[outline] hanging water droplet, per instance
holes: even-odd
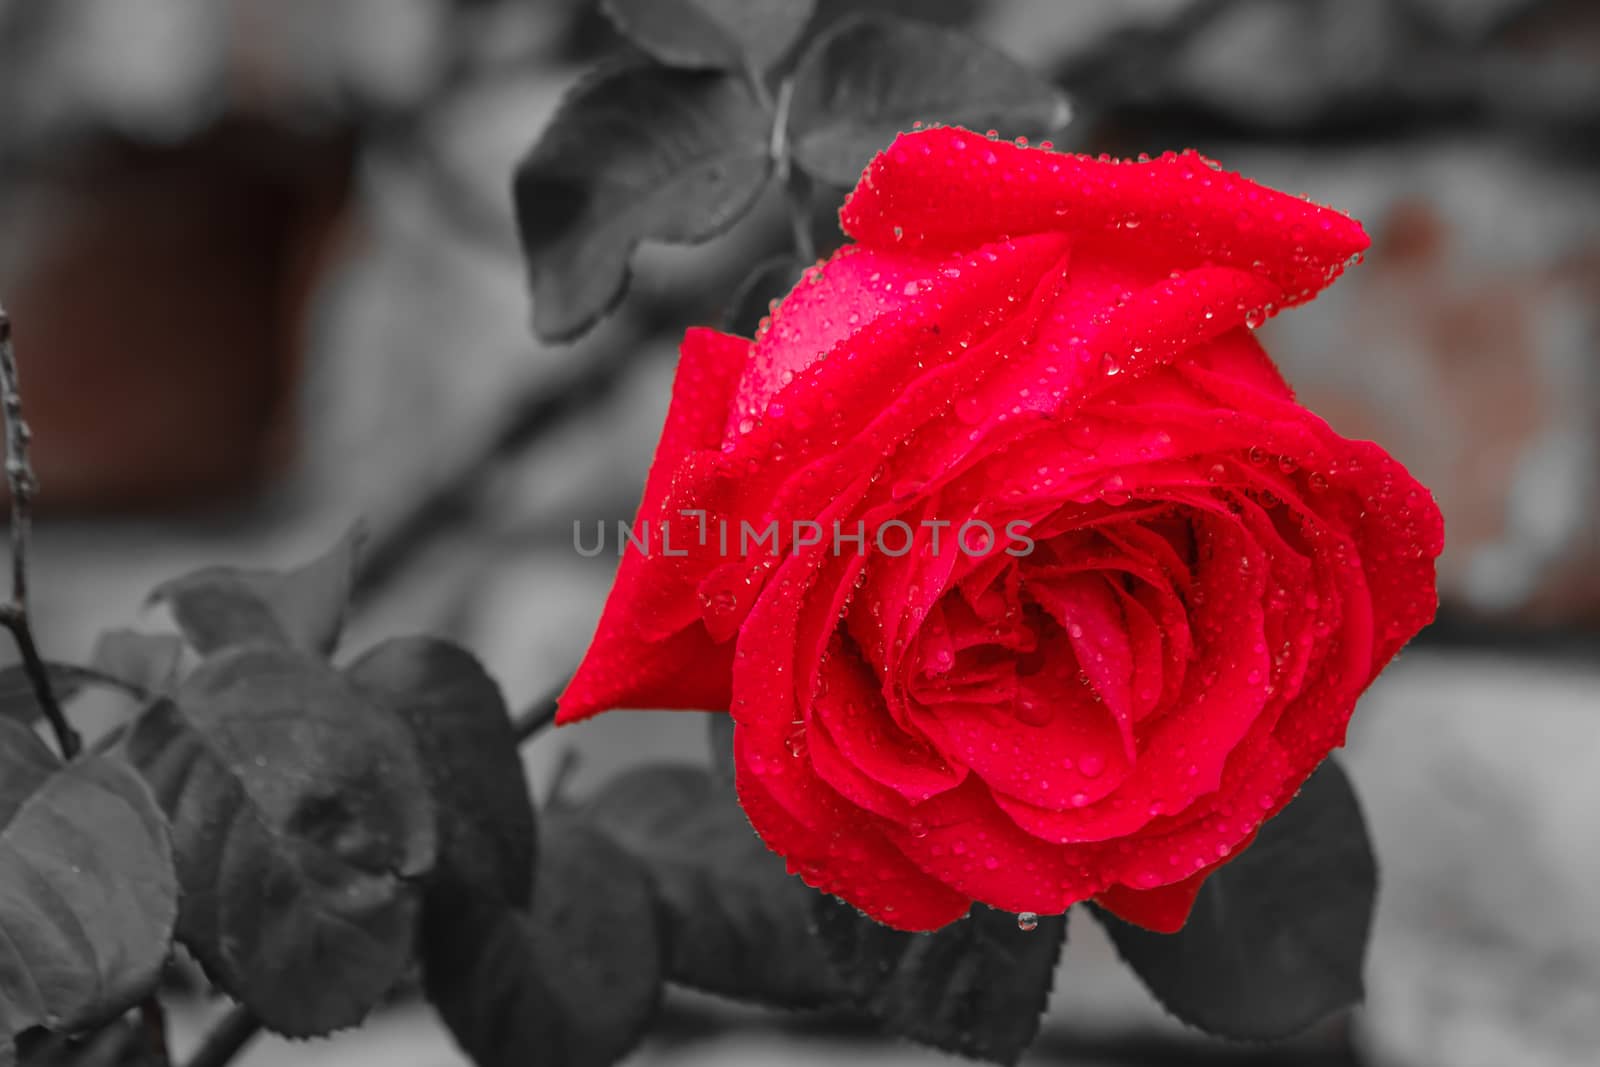
[[[1037,914],[1032,912],[1022,912],[1017,915],[1017,925],[1019,930],[1025,932],[1030,932],[1036,929],[1039,922]]]

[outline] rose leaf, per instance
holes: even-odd
[[[182,639],[170,633],[149,633],[123,628],[104,630],[97,638],[90,662],[95,670],[150,694],[169,693],[177,684],[184,648]]]
[[[293,649],[258,644],[229,649],[199,665],[170,699],[159,699],[137,718],[125,744],[129,760],[142,772],[171,821],[182,899],[177,932],[218,986],[254,1011],[269,1028],[291,1037],[315,1036],[356,1024],[396,983],[409,963],[422,879],[435,861],[435,816],[423,771],[405,727],[322,660]]]
[[[470,653],[448,642],[426,637],[392,639],[368,651],[346,669],[346,677],[377,704],[398,716],[411,732],[438,812],[436,873],[485,889],[497,888],[506,904],[521,907],[530,896],[536,850],[536,823],[523,766],[504,700],[497,684]]]
[[[1180,1020],[1215,1035],[1244,1040],[1276,1040],[1291,1036],[1330,1014],[1357,1002],[1363,994],[1362,971],[1376,893],[1376,864],[1354,791],[1343,770],[1330,759],[1306,782],[1297,799],[1264,826],[1253,845],[1205,881],[1184,929],[1170,936],[1149,932],[1095,909],[1119,951],[1157,999]]]
[[[166,819],[143,781],[126,763],[92,754],[63,765],[30,728],[0,717],[0,944],[0,1047],[9,1048],[16,1033],[38,1026],[57,1031],[72,1031],[106,1022],[129,1008],[153,988],[168,954],[178,909],[178,888]]]
[[[793,156],[806,171],[825,181],[844,187],[854,186],[873,156],[888,147],[897,133],[910,130],[918,123],[960,125],[979,130],[994,128],[1008,135],[1047,135],[1065,125],[1072,112],[1060,90],[1019,63],[960,32],[888,15],[870,14],[844,19],[813,41],[799,61],[794,74],[787,129]]]
[[[167,602],[184,637],[203,656],[232,645],[263,641],[327,655],[337,643],[354,580],[356,558],[365,535],[361,524],[355,524],[326,554],[302,566],[285,571],[212,566],[161,584],[150,595],[150,602]]]
[[[966,917],[932,933],[907,933],[881,925],[835,898],[819,894],[813,912],[820,936],[837,971],[844,977],[855,1001],[879,1020],[887,1032],[939,1049],[1000,1064],[1015,1064],[1036,1037],[1066,933],[1064,916],[1041,916],[1025,927],[1016,915],[976,904]]]
[[[640,860],[650,872],[671,930],[668,977],[675,982],[731,998],[791,1008],[813,1008],[837,1000],[842,990],[811,930],[809,912],[815,892],[787,873],[783,860],[771,852],[751,828],[730,785],[700,767],[653,765],[622,774],[580,810],[580,815]]]
[[[521,1067],[534,1059],[543,1067],[610,1067],[634,1049],[658,1008],[662,986],[663,937],[648,875],[627,852],[593,829],[563,816],[545,819],[531,908],[524,914],[478,887],[447,881],[430,888],[422,923],[421,946],[425,991],[457,1041],[479,1067]]]
[[[815,0],[602,0],[600,8],[621,33],[658,61],[673,67],[737,70],[747,65],[758,73],[766,70],[784,56],[802,33],[814,12]]]
[[[590,328],[619,302],[627,286],[629,257],[642,240],[697,244],[726,230],[754,204],[770,173],[768,119],[744,83],[729,75],[626,65],[603,69],[579,83],[560,106],[554,119],[518,168],[513,189],[519,233],[528,260],[536,332],[547,341],[569,341]]]

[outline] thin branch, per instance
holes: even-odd
[[[261,1020],[245,1006],[236,1004],[208,1034],[189,1062],[188,1067],[224,1067],[259,1034],[262,1028]]]
[[[0,608],[0,622],[11,632],[39,705],[56,738],[63,759],[70,761],[82,752],[82,738],[68,721],[52,687],[49,670],[38,648],[30,622],[28,592],[28,554],[31,531],[32,505],[38,485],[28,457],[32,434],[25,421],[9,317],[0,306],[0,407],[4,411],[6,476],[10,491],[11,571],[11,600]],[[165,1010],[153,993],[140,1004],[141,1031],[146,1051],[155,1064],[168,1065]],[[102,683],[118,683],[100,672],[85,670],[82,674]]]
[[[513,717],[513,730],[519,744],[529,741],[554,722],[557,711],[557,699],[567,684],[563,681],[552,687],[525,709]]]
[[[11,494],[12,591],[11,602],[18,610],[26,612],[28,599],[27,552],[31,531],[31,507],[37,484],[29,460],[31,432],[25,421],[17,366],[12,341],[11,323],[4,309],[0,307],[0,396],[2,396],[6,429],[6,472]]]
[[[550,773],[549,782],[541,808],[547,810],[557,810],[567,806],[569,793],[572,781],[580,767],[582,761],[578,751],[569,745],[559,752],[556,765]]]
[[[27,560],[31,529],[32,505],[37,484],[29,459],[30,431],[24,418],[10,319],[0,306],[0,406],[4,410],[6,475],[11,495],[10,519],[12,576],[10,601],[0,608],[0,621],[11,633],[41,709],[56,738],[63,758],[70,760],[82,750],[81,738],[69,723],[53,691],[47,669],[34,638],[28,612],[28,585]]]

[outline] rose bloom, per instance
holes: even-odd
[[[1181,928],[1204,878],[1240,853],[1343,738],[1356,699],[1403,644],[1434,617],[1442,521],[1430,494],[1376,444],[1343,439],[1297,401],[1252,332],[1277,310],[1311,299],[1369,244],[1361,225],[1341,214],[1254,184],[1191,152],[1135,163],[1070,156],[942,127],[900,137],[870,164],[841,214],[852,244],[806,274],[752,341],[698,328],[687,333],[669,412],[636,522],[671,524],[671,551],[627,550],[588,655],[559,703],[562,723],[614,707],[727,709],[733,715],[737,792],[756,833],[805,880],[894,928],[930,930],[963,916],[975,901],[1013,912],[1057,913],[1088,899],[1150,930]],[[820,522],[819,543],[723,551],[715,524],[763,530],[771,520]],[[916,531],[911,552],[882,553],[871,534],[896,518]],[[997,534],[970,527],[961,552],[952,531],[979,518]],[[1031,552],[1001,532],[1023,522]],[[834,535],[867,530],[864,551]]]

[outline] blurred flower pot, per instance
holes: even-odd
[[[34,460],[46,512],[195,508],[255,490],[288,457],[293,437],[293,398],[308,310],[338,233],[351,177],[353,142],[342,134],[293,131],[259,122],[224,121],[193,139],[160,147],[98,139],[62,153],[56,145],[8,175],[0,195],[0,224],[9,245],[0,256],[0,292],[12,317],[27,411],[36,438]]]

